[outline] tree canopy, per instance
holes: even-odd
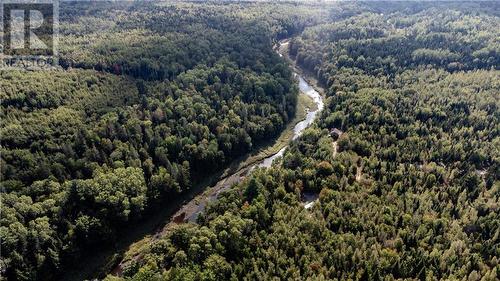
[[[60,3],[60,69],[51,71],[0,71],[1,127],[2,216],[0,230],[2,238],[2,270],[8,280],[51,280],[59,278],[61,272],[98,249],[109,247],[127,228],[127,224],[137,221],[163,204],[169,204],[207,177],[224,168],[233,160],[252,151],[254,147],[277,136],[294,116],[297,93],[291,70],[272,48],[276,39],[300,32],[307,25],[315,21],[306,7],[294,12],[292,4],[245,4],[203,3],[75,2]]]
[[[288,53],[305,74],[316,78],[325,88],[325,108],[314,125],[289,145],[282,158],[269,169],[256,169],[244,181],[223,193],[199,217],[196,223],[179,224],[165,232],[125,263],[120,276],[107,275],[106,280],[452,280],[486,281],[499,279],[500,191],[500,77],[498,4],[494,2],[421,3],[411,2],[272,3],[250,2],[71,2],[60,3],[60,69],[51,71],[0,71],[0,116],[2,211],[0,222],[2,280],[55,280],[84,257],[108,247],[128,232],[128,225],[143,219],[163,205],[169,205],[238,158],[279,134],[294,116],[298,90],[289,64],[272,49],[277,40],[290,38]]]
[[[352,14],[341,14],[332,6],[330,19],[317,25],[305,28],[304,32],[291,40],[289,52],[299,65],[318,78],[326,88],[326,106],[316,124],[290,145],[280,162],[266,170],[257,170],[244,181],[219,197],[194,224],[181,224],[172,228],[160,239],[148,245],[139,258],[127,262],[122,277],[108,276],[108,280],[140,280],[145,277],[160,280],[491,280],[499,278],[499,182],[500,66],[498,52],[498,9],[494,3],[377,3],[339,3]],[[312,193],[319,195],[312,208],[305,208],[305,196]]]

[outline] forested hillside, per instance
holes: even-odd
[[[303,67],[315,72],[324,84],[342,83],[343,79],[336,79],[335,75],[341,75],[345,71],[362,72],[371,76],[385,78],[393,78],[395,74],[411,69],[430,67],[444,69],[450,72],[497,68],[500,63],[499,46],[498,12],[490,14],[482,11],[480,3],[474,5],[467,2],[461,5],[456,3],[454,8],[447,8],[448,4],[434,5],[422,10],[405,7],[388,14],[383,9],[378,12],[364,12],[346,19],[318,25],[309,29],[291,42],[290,52]]]
[[[10,280],[56,280],[61,271],[79,262],[83,256],[93,255],[126,234],[128,224],[141,219],[161,204],[168,204],[205,178],[228,165],[232,160],[249,152],[256,146],[277,136],[294,115],[297,91],[289,66],[271,49],[274,40],[302,32],[303,27],[317,22],[312,13],[321,14],[314,6],[295,9],[293,4],[223,4],[107,2],[61,2],[60,21],[60,71],[0,71],[2,208],[1,227],[1,269],[3,278]]]
[[[180,224],[148,248],[140,257],[130,262],[121,277],[108,276],[107,280],[432,280],[497,280],[500,276],[500,205],[500,57],[498,3],[384,3],[377,1],[372,4],[345,4],[353,16],[332,13],[328,21],[307,29],[290,43],[290,53],[302,67],[313,73],[327,88],[327,106],[316,125],[307,131],[287,149],[282,160],[269,169],[256,171],[242,183],[220,196],[198,220],[198,224]],[[303,198],[306,193],[320,193],[311,209],[304,208]]]

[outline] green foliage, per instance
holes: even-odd
[[[100,217],[108,217],[121,220],[126,221],[132,216],[139,214],[145,208],[146,200],[146,192],[147,190],[142,170],[138,168],[127,167],[129,168],[119,168],[107,173],[98,171],[92,179],[74,181],[71,185],[72,196],[77,200],[82,202],[79,207],[84,204],[88,211],[96,214]]]
[[[499,150],[500,96],[498,12],[494,3],[337,3],[333,5],[293,3],[212,3],[68,2],[61,5],[61,70],[46,72],[0,71],[2,215],[0,223],[2,273],[9,280],[55,280],[70,264],[126,235],[127,227],[161,204],[170,203],[205,178],[279,133],[294,115],[297,91],[290,69],[271,47],[275,40],[297,35],[290,42],[290,55],[327,87],[326,106],[317,123],[289,146],[280,165],[253,172],[243,183],[220,195],[195,224],[178,225],[146,247],[144,252],[125,266],[122,278],[108,276],[105,280],[364,280],[423,279],[497,280],[499,263]],[[301,198],[307,193],[318,193],[319,198],[311,209],[305,209]],[[334,127],[344,132],[334,139],[329,133]]]
[[[285,151],[282,163],[265,170],[256,170],[243,182],[220,196],[198,220],[199,225],[185,224],[173,229],[143,252],[144,258],[130,262],[125,278],[133,278],[146,263],[157,268],[156,272],[174,278],[203,279],[215,254],[221,265],[231,265],[219,279],[254,280],[498,280],[500,220],[498,211],[499,193],[500,78],[498,57],[498,17],[492,4],[462,3],[437,4],[377,2],[373,4],[343,4],[352,14],[332,18],[330,22],[311,27],[292,40],[290,52],[301,66],[312,71],[328,88],[326,106],[318,121]],[[319,192],[319,198],[311,209],[305,209],[302,199],[306,192]],[[333,137],[328,133],[335,128],[342,130],[343,135]],[[339,15],[333,7],[331,15]]]
[[[291,70],[272,48],[274,39],[299,32],[307,25],[316,22],[308,5],[295,11],[293,4],[277,4],[259,5],[251,3],[223,4],[108,2],[65,2],[60,5],[60,70],[38,72],[0,71],[1,126],[2,220],[2,269],[9,280],[54,280],[63,269],[78,263],[82,256],[94,255],[95,249],[108,247],[118,236],[126,235],[127,224],[139,220],[145,212],[152,211],[160,205],[174,201],[206,177],[228,165],[232,160],[249,152],[256,146],[278,135],[295,113],[297,88],[294,84]],[[206,278],[215,279],[229,274],[227,270],[214,268],[221,258],[214,256],[207,264]],[[142,270],[136,280],[150,280],[161,277],[151,268]],[[172,272],[171,276],[183,276],[184,271]]]
[[[470,3],[446,5],[439,3],[426,9],[422,9],[426,4],[418,3],[418,8],[409,6],[389,12],[390,8],[384,5],[376,7],[367,3],[360,14],[346,19],[318,25],[305,31],[301,36],[295,38],[291,41],[290,52],[302,66],[314,72],[324,84],[331,86],[340,83],[339,75],[352,72],[365,73],[382,79],[386,77],[390,79],[396,74],[411,69],[430,67],[445,69],[451,72],[478,69],[500,69],[498,34],[498,16],[478,12],[483,7]]]

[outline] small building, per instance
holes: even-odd
[[[330,136],[335,139],[335,140],[339,138],[343,133],[342,131],[336,128],[334,128],[330,130]]]

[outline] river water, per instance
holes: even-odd
[[[193,222],[195,223],[199,215],[204,212],[206,207],[209,203],[217,200],[219,195],[241,181],[256,168],[267,168],[282,157],[287,147],[286,145],[275,154],[251,166],[241,169],[234,173],[222,179],[204,193],[190,200],[185,204],[171,217],[171,221],[164,226],[153,235],[152,239],[155,240],[162,236],[168,229],[170,224],[176,224],[183,221]],[[323,110],[324,106],[323,98],[300,74],[294,73],[295,77],[299,83],[299,89],[301,93],[306,95],[312,99],[316,105],[316,108],[307,112],[305,119],[297,123],[293,129],[293,136],[291,141],[295,140],[302,135],[305,129],[311,125],[316,119],[319,113]],[[306,208],[311,208],[317,198],[317,194],[303,194],[303,201]],[[280,47],[276,49],[281,57],[285,53],[288,42],[285,41],[280,43]],[[120,275],[123,268],[123,260],[113,271],[113,275]]]
[[[227,190],[242,180],[256,168],[266,168],[271,166],[274,161],[282,157],[287,147],[284,147],[273,155],[264,159],[258,163],[246,168],[241,169],[219,181],[216,185],[209,189],[205,193],[190,200],[173,214],[169,213],[170,222],[158,229],[150,239],[149,243],[161,237],[171,224],[175,224],[179,221],[184,221],[195,222],[199,214],[203,212],[208,204],[216,200],[222,192]],[[295,78],[298,79],[300,92],[310,97],[316,103],[316,109],[308,112],[305,119],[294,126],[292,140],[297,139],[303,132],[308,127],[315,121],[319,112],[323,109],[324,105],[322,96],[308,84],[304,78],[295,73]],[[113,254],[109,251],[87,260],[84,267],[68,271],[63,280],[81,280],[93,275],[98,268],[102,267],[105,260]],[[143,235],[141,231],[123,240],[122,244],[126,247],[136,242],[137,237],[135,235]],[[113,269],[112,274],[120,276],[124,265],[128,261],[122,261]],[[305,193],[303,202],[306,204],[306,208],[313,205],[309,201],[313,202],[318,196],[314,194],[308,197]],[[277,50],[281,57],[286,53],[286,47],[288,44],[285,40]],[[140,258],[136,256],[133,259]]]
[[[191,222],[195,222],[200,213],[204,211],[208,203],[217,200],[218,196],[235,184],[239,182],[256,168],[267,168],[271,166],[274,161],[282,157],[287,147],[286,145],[275,154],[267,158],[247,169],[230,176],[218,183],[219,188],[217,188],[197,204],[194,212],[189,212],[187,208],[185,213],[187,221]],[[299,91],[312,99],[316,105],[316,109],[308,112],[305,119],[296,124],[293,129],[293,135],[292,140],[297,139],[304,131],[308,127],[314,122],[318,114],[323,110],[324,106],[323,98],[303,77],[296,73],[294,74],[299,82]]]
[[[316,110],[308,112],[306,118],[302,121],[296,124],[293,130],[294,132],[292,140],[296,139],[302,134],[304,130],[314,122],[318,113],[323,110],[324,104],[322,96],[311,86],[305,81],[303,77],[295,73],[296,78],[298,75],[299,85],[299,90],[303,93],[310,97],[315,103],[317,107]],[[275,159],[282,157],[287,147],[283,147],[279,152],[263,160],[261,163],[257,164],[258,167],[270,167]]]

